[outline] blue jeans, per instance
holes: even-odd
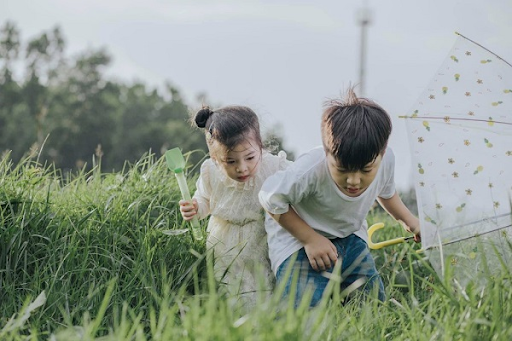
[[[278,287],[284,281],[286,281],[283,297],[288,297],[293,289],[296,289],[295,300],[295,308],[299,305],[306,290],[312,290],[312,297],[310,303],[310,307],[316,306],[322,297],[331,277],[333,281],[338,281],[342,295],[355,289],[362,290],[367,294],[371,293],[376,285],[378,288],[378,299],[384,302],[385,296],[383,283],[379,274],[376,269],[375,264],[365,241],[353,234],[345,238],[330,239],[337,249],[338,253],[338,264],[325,271],[315,271],[311,266],[303,248],[290,256],[279,266],[276,276]],[[332,274],[334,269],[338,269],[337,273]],[[292,282],[294,286],[292,289]]]

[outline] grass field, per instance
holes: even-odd
[[[188,233],[179,234],[186,227],[176,209],[180,194],[173,176],[162,162],[149,156],[115,174],[102,174],[97,170],[71,177],[63,176],[28,159],[14,166],[5,156],[0,163],[0,340],[345,340],[512,340],[512,295],[510,270],[504,267],[501,275],[489,279],[484,287],[468,286],[462,287],[451,277],[440,278],[413,250],[413,245],[401,244],[372,252],[385,283],[388,300],[384,303],[374,300],[354,301],[342,306],[337,299],[325,300],[315,310],[302,306],[293,310],[287,302],[279,299],[279,287],[271,300],[263,300],[253,312],[245,313],[223,294],[211,275],[211,265],[205,262],[205,242],[195,242]],[[401,235],[403,231],[379,210],[368,216],[369,223],[383,221],[391,226],[380,233],[382,238]],[[333,289],[333,298],[340,294]]]

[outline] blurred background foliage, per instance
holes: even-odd
[[[89,49],[71,57],[66,54],[66,39],[58,26],[26,41],[22,39],[21,34],[15,23],[8,21],[0,27],[0,153],[10,152],[12,160],[16,163],[28,154],[40,151],[39,162],[53,165],[64,172],[91,169],[93,156],[101,160],[101,168],[103,172],[121,171],[126,163],[134,163],[149,151],[159,157],[168,149],[178,146],[185,152],[199,150],[205,153],[192,153],[189,160],[193,165],[201,160],[207,150],[202,132],[191,127],[189,120],[191,110],[195,110],[203,104],[219,107],[208,102],[206,94],[199,94],[193,108],[185,102],[178,89],[168,82],[161,89],[151,88],[139,81],[129,84],[107,77],[106,71],[113,60],[106,49]],[[279,135],[279,126],[264,134],[266,140],[272,141],[273,149],[283,149],[282,139]],[[288,151],[289,157],[293,159],[293,153]]]

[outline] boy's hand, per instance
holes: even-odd
[[[305,251],[308,258],[312,267],[316,271],[324,271],[332,267],[336,262],[338,258],[337,250],[333,243],[327,238],[317,233],[313,234],[308,242],[304,244]]]
[[[413,221],[408,225],[404,222],[403,221],[399,221],[399,222],[405,230],[409,232],[414,234],[414,241],[416,242],[420,242],[421,240],[421,236],[419,224],[419,220],[417,219],[416,219]]]
[[[418,218],[411,213],[408,208],[404,205],[397,192],[396,192],[391,198],[387,199],[379,198],[377,199],[383,208],[394,218],[402,225],[405,230],[409,232],[414,234],[414,238],[415,242],[421,242],[420,227]]]
[[[271,216],[303,245],[310,264],[315,271],[324,271],[332,267],[336,262],[338,258],[337,250],[333,243],[327,238],[318,233],[305,222],[296,212],[292,207],[288,211],[282,214],[273,214],[269,212]]]
[[[198,204],[196,199],[192,199],[192,201],[180,200],[179,203],[180,207],[180,211],[184,219],[184,220],[188,221],[190,220],[197,214],[198,210]]]
[[[414,241],[417,242],[421,242],[421,236],[420,229],[419,225],[413,227],[411,226],[409,227],[410,231],[410,232],[414,234]]]
[[[407,231],[414,234],[413,238],[416,243],[421,242],[421,234],[419,228],[415,229],[411,228],[407,226],[404,226],[404,227],[406,230]]]

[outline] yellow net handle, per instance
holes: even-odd
[[[372,249],[380,249],[384,247],[397,244],[402,243],[413,238],[412,236],[408,237],[402,237],[391,239],[376,243],[373,242],[372,239],[373,234],[378,230],[384,228],[384,223],[374,223],[368,230],[368,244],[371,250]]]

